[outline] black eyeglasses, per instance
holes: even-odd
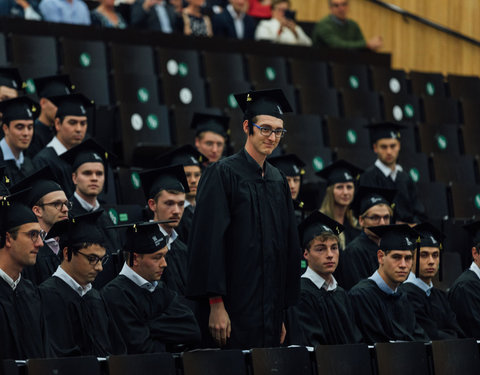
[[[383,219],[384,222],[388,223],[390,222],[391,216],[389,215],[380,216],[378,215],[373,215],[371,216],[365,216],[364,219],[368,219],[375,223],[381,223],[379,222]]]
[[[252,122],[253,125],[260,130],[261,135],[265,136],[266,137],[270,137],[271,134],[274,133],[276,138],[282,138],[287,132],[287,130],[283,129],[275,129],[275,130],[268,127],[261,127],[256,124]]]
[[[33,243],[36,243],[38,241],[39,237],[43,240],[45,238],[46,232],[42,230],[30,230],[32,231],[24,232],[18,232],[21,233],[26,234],[31,239]]]
[[[58,210],[60,211],[64,205],[69,211],[72,207],[72,202],[71,202],[67,200],[65,201],[57,201],[39,204],[39,206],[45,206],[50,205],[54,207]]]
[[[104,265],[108,262],[109,258],[109,256],[108,254],[102,257],[98,257],[97,255],[93,254],[85,254],[79,251],[76,253],[80,254],[85,257],[88,261],[90,265],[97,265],[99,261],[103,265]]]

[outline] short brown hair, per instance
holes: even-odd
[[[337,244],[340,244],[340,241],[338,236],[333,233],[327,232],[325,232],[321,234],[314,237],[306,246],[306,250],[310,252],[310,248],[315,240],[317,240],[323,242],[332,239],[337,241]]]
[[[285,3],[284,2],[288,3],[289,6],[291,6],[291,4],[290,0],[272,0],[271,4],[271,8],[273,11],[273,8],[277,5],[281,3]]]

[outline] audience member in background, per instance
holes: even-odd
[[[32,20],[39,21],[43,19],[40,14],[39,5],[39,0],[2,0],[0,3],[0,17],[16,17],[23,18],[27,20]]]
[[[381,36],[376,36],[367,41],[365,39],[360,28],[356,22],[347,18],[349,6],[349,0],[328,0],[330,10],[330,14],[323,18],[315,25],[312,36],[313,44],[320,47],[325,46],[333,48],[340,48],[351,49],[368,48],[372,50],[377,50],[383,46],[383,40]]]
[[[249,0],[249,7],[248,14],[253,17],[258,18],[268,19],[271,18],[271,6],[272,0]]]
[[[0,141],[0,161],[7,166],[5,172],[13,185],[34,171],[34,165],[31,159],[24,154],[29,146],[32,139],[34,128],[34,119],[38,113],[39,105],[27,97],[21,97],[0,102],[0,111],[3,115],[2,122],[2,128],[4,136]]]
[[[182,15],[183,27],[182,25],[183,34],[186,35],[200,36],[209,37],[213,36],[213,30],[211,20],[209,16],[202,13],[202,8],[205,4],[205,0],[187,0],[188,5],[183,9]]]
[[[24,84],[21,78],[17,69],[15,68],[0,68],[0,102],[5,100],[12,99],[18,97],[18,91],[22,89]]]
[[[164,33],[172,33],[177,29],[178,17],[174,7],[165,0],[136,0],[131,9],[131,15],[130,17],[131,25],[135,27],[156,31],[160,31]]]
[[[185,0],[169,0],[168,3],[173,6],[174,10],[178,16],[181,16],[182,11],[184,7],[186,5],[184,1]]]
[[[400,289],[407,293],[408,299],[415,311],[416,319],[419,324],[425,331],[431,340],[436,340],[455,339],[464,335],[449,304],[447,295],[444,291],[434,287],[432,281],[441,266],[440,261],[444,235],[432,225],[428,223],[422,223],[413,228],[420,236],[420,247],[416,254],[418,258],[414,267],[407,280],[401,285]]]
[[[362,232],[351,208],[351,203],[353,202],[356,185],[362,170],[354,165],[343,160],[339,160],[315,174],[327,180],[327,186],[326,194],[319,210],[332,219],[338,222],[344,226],[344,230],[339,236],[339,244],[342,251],[355,238]]]
[[[255,31],[255,22],[253,18],[245,13],[248,7],[248,0],[229,0],[230,4],[228,4],[221,14],[215,15],[212,19],[214,35],[217,36],[221,36],[238,39],[253,40]]]
[[[54,132],[55,116],[58,108],[47,98],[55,96],[70,94],[74,88],[67,75],[59,75],[57,76],[52,76],[39,78],[34,80],[37,95],[40,99],[39,102],[41,111],[34,124],[34,132],[32,141],[27,151],[27,155],[33,158],[51,141],[54,136]]]
[[[277,43],[310,46],[312,42],[310,38],[305,33],[301,27],[296,24],[295,19],[295,12],[290,10],[290,0],[272,0],[272,15],[271,19],[260,21],[255,32],[255,40],[265,40]]]
[[[92,25],[110,28],[114,28],[123,29],[127,27],[127,22],[123,19],[122,15],[115,10],[115,0],[100,0],[100,5],[91,12],[91,23]]]
[[[62,23],[84,25],[90,25],[91,23],[90,12],[87,6],[83,0],[41,0],[39,8],[45,21]]]
[[[217,115],[213,115],[204,113],[195,113],[192,120],[191,126],[195,131],[195,146],[200,153],[206,156],[208,163],[216,162],[222,158],[226,144],[229,129],[228,128],[229,117]]]

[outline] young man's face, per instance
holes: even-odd
[[[196,137],[195,141],[195,145],[198,151],[202,154],[206,156],[208,160],[212,163],[218,161],[221,157],[223,153],[225,145],[225,141],[224,137],[217,133],[210,131],[205,131],[200,134]]]
[[[334,272],[338,265],[339,253],[339,248],[337,239],[333,238],[329,238],[322,240],[317,238],[310,244],[309,249],[304,251],[304,256],[308,263],[309,267],[326,280],[330,279],[330,275]]]
[[[359,223],[362,228],[364,228],[365,232],[372,234],[372,232],[365,228],[383,225],[389,225],[391,219],[390,212],[387,205],[383,204],[380,204],[370,207],[364,214],[359,217]]]
[[[103,163],[97,162],[88,162],[80,165],[74,173],[73,172],[72,178],[73,182],[76,186],[77,193],[79,193],[82,195],[90,197],[95,197],[99,195],[103,189],[105,180],[104,167]]]
[[[286,176],[287,180],[290,190],[293,201],[294,200],[298,197],[301,185],[301,177],[299,176]]]
[[[333,189],[333,194],[335,203],[341,206],[348,206],[353,200],[354,195],[354,191],[355,191],[353,182],[344,182],[342,183],[338,183],[334,184]]]
[[[164,190],[159,195],[156,200],[150,198],[148,202],[149,207],[154,213],[154,220],[174,220],[174,222],[166,224],[161,224],[166,228],[172,229],[178,227],[183,214],[184,209],[185,197],[185,193],[180,193],[176,194],[168,192]]]
[[[46,98],[41,98],[39,103],[41,107],[41,112],[44,117],[48,120],[48,124],[45,124],[50,126],[54,124],[56,112],[57,112],[58,108],[55,104],[48,99]]]
[[[37,255],[39,248],[43,246],[43,241],[39,234],[41,230],[40,224],[36,223],[27,223],[22,225],[18,228],[16,240],[10,233],[6,233],[6,249],[8,249],[10,256],[15,263],[22,268],[28,266],[34,265],[36,262]]]
[[[389,138],[383,138],[374,143],[373,148],[374,152],[376,153],[378,158],[381,162],[389,167],[393,167],[397,162],[400,150],[400,143],[397,139]]]
[[[258,154],[267,157],[273,152],[280,142],[281,138],[276,136],[273,132],[268,137],[261,134],[261,130],[255,126],[272,129],[272,130],[283,129],[283,120],[273,116],[267,115],[256,115],[256,121],[253,126],[253,134],[249,134],[248,123],[246,120],[244,123],[244,131],[248,136],[247,140],[247,144],[250,144],[254,151]]]
[[[190,191],[187,195],[187,197],[195,198],[196,194],[199,180],[201,176],[201,168],[198,166],[184,166],[184,170],[189,188]]]
[[[87,116],[66,116],[61,123],[59,118],[55,118],[55,126],[57,133],[57,137],[64,146],[69,149],[81,143],[85,136],[87,129]]]
[[[2,127],[5,135],[5,140],[12,150],[17,151],[21,151],[26,150],[29,146],[31,142],[33,135],[33,131],[34,126],[33,120],[14,120],[10,121],[8,127],[5,123]]]
[[[67,273],[78,283],[83,286],[93,282],[99,273],[103,270],[102,259],[106,254],[106,250],[104,247],[97,244],[93,244],[80,250],[77,254],[73,254],[70,262],[68,261],[66,248],[64,251],[64,263]]]
[[[379,272],[390,287],[396,288],[398,285],[406,280],[412,267],[413,261],[413,253],[409,250],[391,250],[386,255],[384,251],[379,250],[377,254],[379,265]]]
[[[420,247],[419,271],[419,275],[422,280],[426,280],[430,281],[436,274],[438,270],[440,262],[440,252],[439,248],[435,247]]]
[[[49,193],[42,197],[41,204],[32,208],[32,210],[37,217],[39,221],[45,224],[44,230],[48,231],[56,222],[67,219],[69,210],[67,197],[63,191],[55,191]]]
[[[167,265],[165,258],[168,250],[167,247],[165,247],[152,254],[132,254],[134,257],[134,262],[133,269],[141,276],[145,279],[150,282],[158,281],[161,279],[163,272]]]
[[[348,0],[330,0],[330,8],[331,14],[332,14],[339,19],[343,21],[346,20],[348,11]]]

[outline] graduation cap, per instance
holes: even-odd
[[[313,240],[316,237],[324,233],[330,233],[338,236],[344,231],[345,227],[331,218],[317,210],[310,214],[307,218],[301,222],[298,228],[299,232],[299,235],[303,248],[306,248],[309,242]]]
[[[49,100],[53,102],[58,108],[55,117],[74,116],[86,116],[88,108],[93,106],[94,102],[82,94],[76,93],[74,94],[57,96],[49,97]]]
[[[53,172],[48,165],[43,168],[26,177],[10,188],[13,193],[21,191],[27,188],[32,188],[24,198],[25,204],[32,208],[44,195],[56,191],[63,191],[62,187],[57,182]]]
[[[61,155],[60,158],[62,159],[72,166],[72,171],[76,171],[78,167],[85,163],[92,162],[98,162],[102,163],[106,167],[108,166],[108,162],[116,158],[116,156],[106,151],[104,147],[99,144],[93,139],[89,138]]]
[[[369,128],[371,143],[375,143],[380,139],[390,138],[392,139],[396,139],[400,140],[401,138],[400,130],[407,128],[403,125],[391,122],[383,122],[381,123],[377,123],[366,125],[365,128]]]
[[[409,250],[414,251],[417,247],[417,241],[420,241],[418,233],[408,225],[404,224],[399,225],[386,225],[371,227],[367,228],[380,237],[380,249],[384,251],[395,250]]]
[[[71,82],[68,75],[56,75],[54,76],[50,76],[44,77],[33,79],[35,86],[38,98],[46,98],[71,94],[75,87]]]
[[[443,276],[442,263],[442,254],[443,246],[442,244],[446,236],[434,226],[428,222],[424,222],[412,228],[420,235],[420,240],[419,245],[417,250],[416,269],[416,275],[418,278],[419,272],[419,265],[420,251],[420,247],[434,247],[439,248],[440,252],[439,280],[442,281]]]
[[[39,221],[29,206],[22,203],[31,189],[27,188],[7,196],[4,196],[0,202],[0,223],[1,233],[4,233],[11,229],[27,223],[35,223]]]
[[[100,209],[96,211],[78,215],[69,219],[58,221],[54,224],[48,233],[45,239],[60,237],[59,243],[61,250],[65,247],[69,247],[68,256],[68,260],[71,260],[72,253],[70,247],[79,244],[94,244],[103,245],[105,241],[103,233],[99,228],[98,220],[104,211]]]
[[[278,156],[274,157],[271,157],[267,159],[271,164],[283,172],[287,176],[293,177],[294,176],[302,176],[306,173],[304,167],[307,165],[299,158],[293,154],[289,154],[287,155]]]
[[[0,86],[5,86],[19,90],[25,87],[25,84],[22,80],[19,73],[18,69],[14,68],[0,68]]]
[[[191,128],[195,129],[195,136],[197,136],[203,132],[210,131],[218,134],[225,138],[226,138],[229,133],[228,125],[230,118],[227,116],[216,115],[196,112],[193,116],[191,124]]]
[[[196,148],[191,145],[184,145],[160,156],[156,160],[157,163],[164,165],[175,165],[192,166],[196,166],[203,167],[203,162],[208,160],[204,155],[199,152]]]
[[[358,217],[366,212],[370,208],[376,205],[381,204],[385,204],[393,209],[394,207],[393,201],[396,194],[396,189],[388,189],[375,187],[365,186],[359,186],[356,192],[354,199],[352,203],[352,208],[356,217]]]
[[[28,97],[25,96],[7,100],[0,102],[0,111],[3,115],[3,123],[7,124],[11,121],[18,120],[34,120],[38,116],[39,108],[38,104]]]
[[[356,182],[359,178],[363,170],[348,162],[344,160],[339,160],[334,162],[327,167],[317,172],[316,171],[316,175],[326,180],[329,187],[330,186],[337,183],[350,182]]]
[[[190,192],[182,164],[173,166],[145,171],[140,173],[140,177],[146,199],[153,199],[161,190],[173,190],[186,193]]]
[[[237,94],[234,95],[237,102],[240,107],[245,114],[245,118],[250,119],[258,115],[268,115],[282,119],[284,113],[292,112],[293,110],[286,97],[281,89],[272,89],[268,90],[252,91],[247,93]]]

